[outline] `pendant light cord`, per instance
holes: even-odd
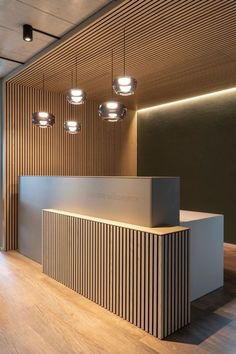
[[[45,100],[45,77],[43,73],[43,94],[42,105],[44,108]]]
[[[126,31],[124,27],[124,31],[123,44],[123,48],[124,54],[123,63],[124,75],[125,77],[126,71]]]
[[[76,57],[76,79],[75,77],[76,81],[76,89],[78,87],[77,74],[77,55]]]
[[[113,50],[112,48],[111,55],[111,88],[112,98],[113,96],[113,73],[114,75],[113,70],[114,70],[113,65]]]

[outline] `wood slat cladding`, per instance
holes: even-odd
[[[189,97],[212,91],[234,86],[236,78],[235,67],[236,43],[236,0],[210,0],[206,1],[198,0],[126,0],[87,26],[17,74],[11,81],[16,83],[34,87],[41,87],[42,71],[45,75],[48,90],[62,92],[71,87],[71,70],[75,68],[75,60],[77,56],[79,84],[88,92],[89,97],[99,102],[108,97],[110,93],[110,52],[114,48],[114,69],[115,75],[121,75],[123,71],[123,29],[126,28],[127,38],[127,72],[138,79],[138,90],[135,96],[121,99],[129,106],[140,108],[181,98]]]
[[[89,101],[84,105],[73,107],[67,103],[63,94],[45,92],[45,99],[43,105],[43,94],[40,90],[11,83],[6,83],[6,98],[4,126],[4,220],[3,248],[7,250],[17,248],[17,232],[18,226],[17,222],[18,206],[18,175],[62,175],[66,176],[83,175],[136,175],[136,121],[134,112],[129,111],[129,116],[124,121],[117,124],[107,124],[98,118],[96,103]],[[42,129],[32,126],[31,119],[32,113],[41,109],[48,110],[56,115],[56,123],[52,129]],[[82,129],[80,135],[70,135],[64,132],[63,122],[68,119],[77,119],[81,121]]]
[[[184,229],[175,233],[160,235],[114,224],[92,220],[86,217],[65,215],[61,212],[43,210],[43,272],[58,281],[114,313],[155,336],[163,338],[190,322],[189,273],[189,231]]]
[[[159,253],[160,277],[160,283],[162,284],[159,288],[159,299],[160,308],[164,308],[163,312],[159,311],[160,337],[164,337],[169,335],[190,322],[190,301],[186,301],[189,297],[189,242],[188,233],[186,230],[184,237],[182,233],[177,233],[166,235],[164,238],[160,237]]]

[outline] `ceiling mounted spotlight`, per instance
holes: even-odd
[[[124,47],[123,67],[124,75],[119,77],[115,78],[112,85],[114,90],[117,95],[122,95],[124,96],[133,95],[137,87],[137,81],[135,78],[126,75],[126,33],[124,28],[123,49]]]
[[[64,124],[64,129],[67,133],[72,134],[78,134],[81,130],[81,126],[80,122],[76,121],[65,121]]]
[[[67,101],[71,104],[76,105],[83,104],[86,100],[87,96],[86,92],[79,88],[78,88],[77,69],[77,58],[76,58],[75,77],[75,88],[73,88],[67,91],[66,96]],[[74,83],[73,82],[73,69],[72,71],[72,87],[73,87]]]
[[[51,113],[43,111],[37,111],[39,112],[34,112],[32,115],[32,124],[35,126],[42,128],[51,128],[55,123],[55,116]],[[43,78],[43,98],[42,102],[44,106],[45,96],[45,90],[44,79],[44,75]]]
[[[23,27],[23,37],[24,41],[30,42],[33,41],[33,31],[36,32],[40,33],[42,34],[59,40],[61,38],[57,36],[56,36],[44,31],[34,28],[30,25],[28,24],[24,24]]]
[[[31,42],[33,39],[33,29],[31,25],[25,24],[23,26],[23,37],[24,41]]]
[[[127,109],[124,104],[117,101],[112,98],[111,100],[104,102],[100,105],[98,110],[99,116],[102,119],[109,122],[116,122],[120,121],[124,119],[126,115]],[[113,52],[112,50],[111,59],[111,83],[113,83]],[[113,95],[113,90],[111,87],[112,93],[112,97]]]

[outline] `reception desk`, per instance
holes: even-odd
[[[203,213],[179,210],[179,177],[40,177],[26,176],[20,178],[19,215],[19,252],[43,264],[44,272],[83,295],[157,337],[163,338],[188,323],[190,317],[189,302],[223,286],[223,216]]]
[[[190,257],[190,268],[191,288],[190,295],[191,301],[195,300],[223,286],[224,280],[224,216],[217,214],[207,213],[192,211],[180,210],[180,225],[191,229]]]
[[[189,323],[190,319],[189,270],[189,229],[184,227],[169,227],[149,228],[62,211],[52,209],[43,211],[43,272],[68,287],[148,332],[161,339],[169,335]]]

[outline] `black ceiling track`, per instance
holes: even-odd
[[[56,36],[44,31],[37,29],[32,27],[33,31],[40,33],[45,35],[56,39],[59,40],[62,38],[57,36]]]
[[[22,65],[26,63],[17,60],[2,56],[0,56],[0,59],[12,62],[20,64],[22,64]]]

